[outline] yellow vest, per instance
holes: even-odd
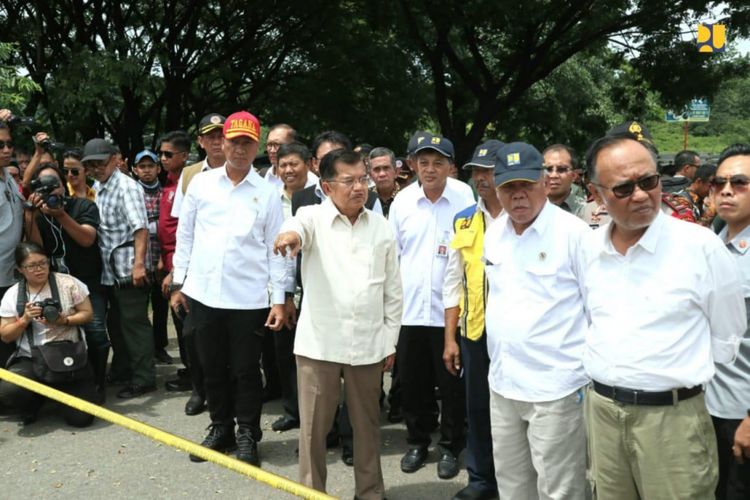
[[[455,234],[450,246],[460,252],[463,260],[463,290],[460,305],[460,321],[461,335],[472,341],[478,340],[483,336],[485,325],[485,320],[484,316],[487,290],[484,270],[483,255],[483,243],[485,228],[483,212],[475,205],[460,212],[454,217],[454,228]]]

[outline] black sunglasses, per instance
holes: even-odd
[[[653,174],[642,178],[641,178],[636,181],[630,181],[610,187],[608,187],[594,183],[599,187],[606,189],[611,190],[616,197],[622,199],[630,196],[634,193],[636,185],[642,190],[646,192],[655,189],[659,184],[660,178],[659,174]]]
[[[161,150],[156,152],[159,157],[165,156],[167,159],[171,159],[174,155],[180,154],[183,152],[179,152],[163,151]]]
[[[9,149],[13,149],[13,142],[11,141],[0,141],[0,150],[1,150],[7,147]]]
[[[722,189],[728,181],[733,189],[743,189],[750,185],[750,178],[746,176],[741,174],[737,174],[730,177],[714,177],[710,182],[711,187],[714,189]]]
[[[570,167],[566,166],[543,166],[544,169],[547,173],[551,173],[556,172],[560,174],[564,174],[567,173],[572,170]]]
[[[80,171],[78,168],[65,168],[64,170],[66,174],[68,174],[75,177],[79,175]]]

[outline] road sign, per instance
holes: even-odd
[[[694,99],[683,109],[682,113],[676,113],[672,111],[668,111],[665,116],[665,120],[668,122],[708,122],[710,117],[710,105],[706,99]]]

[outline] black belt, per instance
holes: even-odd
[[[593,384],[594,391],[603,396],[624,404],[652,406],[666,406],[675,404],[679,401],[685,400],[693,397],[703,392],[702,386],[696,386],[692,388],[682,388],[669,391],[664,391],[658,392],[635,390],[621,387],[613,387],[594,381]]]

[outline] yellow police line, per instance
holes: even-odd
[[[276,489],[282,490],[302,498],[313,500],[329,500],[335,498],[285,478],[253,466],[159,429],[122,415],[37,382],[4,369],[0,369],[0,379],[4,380],[99,418],[141,434],[159,442],[197,456],[266,484]]]

